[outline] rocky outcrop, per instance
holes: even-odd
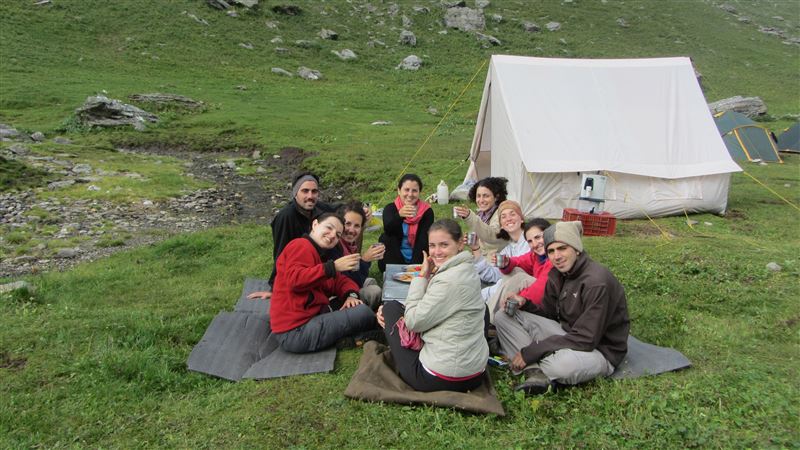
[[[88,97],[84,105],[76,109],[75,114],[78,120],[83,126],[92,127],[111,127],[131,125],[138,130],[144,129],[147,122],[154,123],[158,122],[158,117],[154,114],[150,113],[132,105],[127,104],[115,99],[110,99],[102,95]]]
[[[754,118],[763,115],[767,113],[767,106],[760,97],[749,97],[735,96],[730,98],[720,100],[709,104],[709,108],[713,114],[729,111],[734,111],[745,115],[750,118]]]
[[[444,17],[445,26],[449,28],[455,28],[464,31],[482,31],[485,27],[485,19],[483,11],[479,9],[474,9],[466,7],[451,7],[446,10]]]

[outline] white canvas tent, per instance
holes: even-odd
[[[653,217],[698,212],[725,213],[730,174],[741,170],[731,158],[717,130],[688,58],[671,58],[616,60],[557,59],[494,55],[486,79],[470,155],[471,164],[466,178],[475,180],[489,176],[502,176],[508,179],[509,198],[520,201],[526,217],[560,218],[563,208],[577,208],[582,173],[608,175],[605,209],[619,218]]]

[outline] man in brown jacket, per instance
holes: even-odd
[[[545,230],[544,237],[547,254],[555,269],[550,271],[542,304],[538,307],[530,302],[524,302],[514,315],[499,313],[494,317],[498,336],[504,352],[511,360],[511,368],[516,373],[523,371],[527,379],[516,388],[530,394],[543,394],[555,383],[572,385],[588,381],[599,376],[609,376],[622,361],[627,351],[627,342],[630,325],[624,288],[605,266],[595,262],[584,253],[581,238],[583,230],[580,222],[559,222]],[[521,301],[512,293],[508,298],[500,300],[503,311],[509,298]]]

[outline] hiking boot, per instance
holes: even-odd
[[[490,353],[490,355],[504,355],[500,343],[499,339],[496,337],[490,337],[487,341]]]
[[[526,376],[525,380],[514,388],[515,391],[522,391],[527,395],[540,395],[545,393],[554,386],[553,384],[549,379],[539,368],[530,368],[532,369],[527,369],[522,373]]]

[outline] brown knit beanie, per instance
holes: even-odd
[[[564,243],[572,247],[579,252],[583,252],[583,246],[581,238],[583,231],[582,223],[579,221],[572,221],[568,222],[560,222],[552,225],[546,229],[544,233],[545,249],[548,249],[550,245],[556,242]]]
[[[497,209],[497,216],[499,219],[504,209],[512,209],[517,212],[517,213],[523,221],[525,220],[522,212],[521,207],[517,202],[510,200],[506,200],[501,202]]]

